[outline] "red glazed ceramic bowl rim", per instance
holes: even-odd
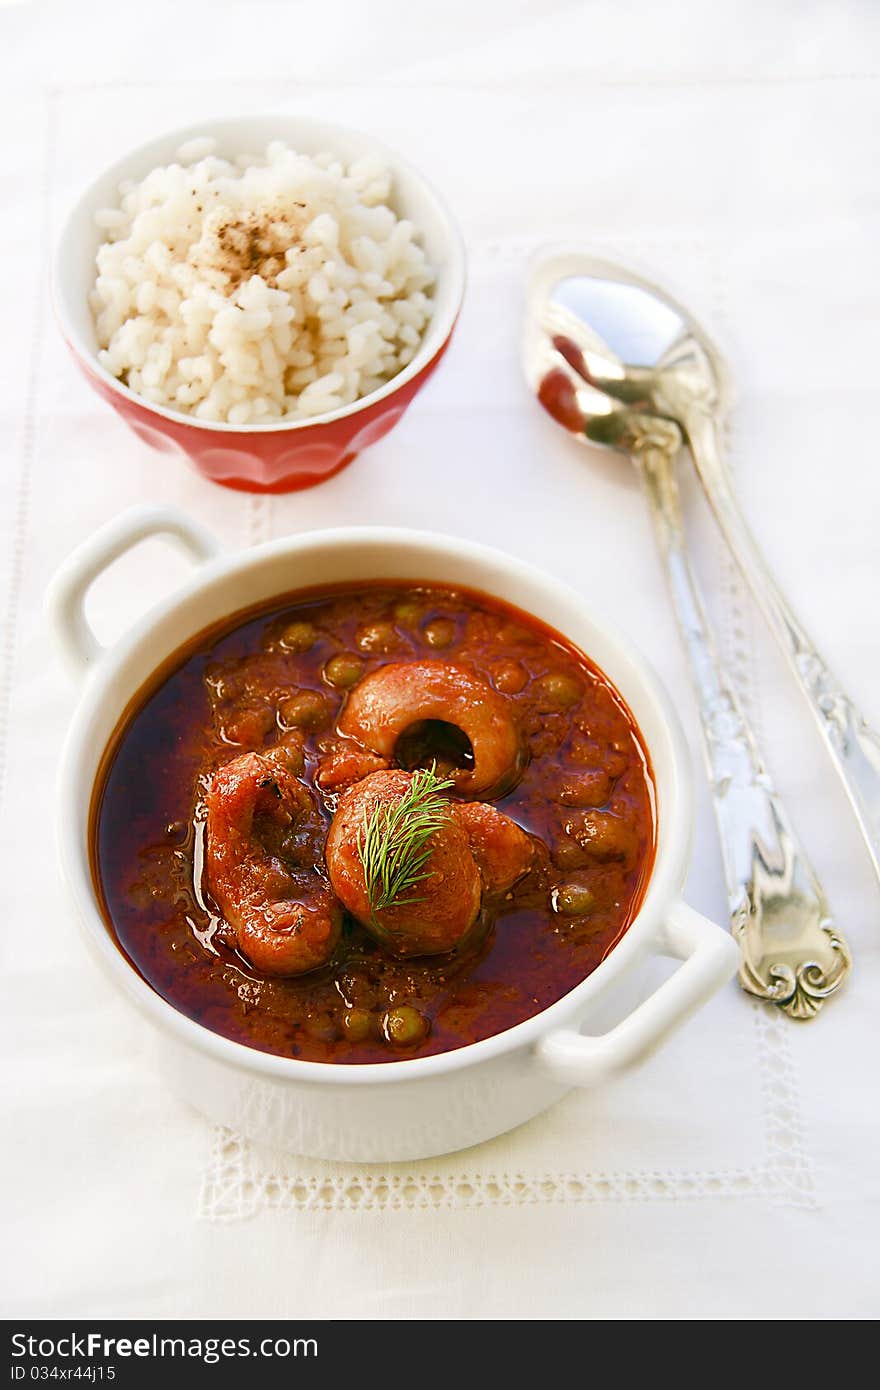
[[[281,113],[205,120],[167,132],[139,146],[103,170],[84,191],[66,217],[56,247],[51,276],[53,305],[66,341],[88,370],[121,398],[180,427],[225,434],[282,434],[323,425],[351,416],[391,396],[418,375],[435,358],[449,338],[461,307],[465,284],[465,254],[462,236],[445,202],[421,173],[384,143],[354,129],[310,117]],[[215,137],[220,156],[260,152],[271,139],[283,139],[305,154],[328,152],[350,160],[372,152],[383,156],[393,175],[395,208],[413,221],[437,274],[433,313],[414,358],[382,387],[346,406],[304,419],[245,424],[202,420],[145,399],[109,373],[99,361],[88,297],[95,276],[94,257],[104,235],[94,224],[94,212],[117,201],[120,181],[143,178],[156,165],[171,161],[182,143],[206,135]]]

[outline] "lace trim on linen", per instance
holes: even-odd
[[[753,1167],[701,1171],[648,1169],[616,1172],[563,1171],[528,1174],[522,1171],[480,1172],[478,1149],[462,1156],[465,1166],[452,1176],[431,1170],[431,1160],[425,1160],[422,1172],[327,1164],[327,1172],[318,1176],[298,1174],[296,1157],[289,1158],[290,1171],[266,1171],[246,1137],[219,1126],[213,1130],[211,1155],[199,1199],[199,1216],[210,1221],[236,1221],[254,1216],[261,1211],[370,1211],[468,1208],[546,1204],[623,1203],[742,1198],[760,1198],[775,1204],[809,1209],[816,1206],[814,1184],[804,1148],[798,1091],[786,1031],[792,1025],[770,1006],[751,1003],[758,1035],[762,1090],[766,1121],[763,1158]]]

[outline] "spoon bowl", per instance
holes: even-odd
[[[715,413],[725,413],[732,401],[731,379],[719,349],[697,320],[674,298],[631,271],[588,253],[561,252],[536,265],[528,288],[526,352],[528,377],[533,378],[528,359],[540,356],[540,344],[549,340],[586,382],[620,402],[684,422],[688,407],[695,401]]]

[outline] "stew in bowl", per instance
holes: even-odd
[[[111,981],[154,1026],[164,1082],[218,1124],[302,1154],[347,1161],[405,1160],[469,1146],[525,1122],[574,1086],[596,1086],[643,1057],[731,978],[738,956],[730,936],[681,901],[691,839],[692,764],[673,706],[640,654],[592,613],[590,599],[511,555],[460,539],[374,526],[286,536],[237,554],[225,552],[199,523],[169,508],[140,508],[122,514],[87,540],[61,567],[47,595],[49,619],[81,690],[58,771],[57,834],[62,869],[87,943]],[[196,566],[191,577],[104,648],[91,627],[86,602],[92,583],[127,550],[152,536],[180,546]],[[651,956],[673,957],[677,966],[645,999],[640,964]]]
[[[642,736],[622,696],[585,654],[543,622],[487,594],[415,580],[343,584],[292,594],[216,623],[175,652],[130,703],[107,750],[92,801],[92,869],[106,920],[121,951],[150,986],[184,1015],[233,1041],[282,1057],[345,1064],[389,1062],[444,1052],[486,1039],[534,1016],[586,978],[607,955],[638,913],[652,867],[656,835],[652,771]]]

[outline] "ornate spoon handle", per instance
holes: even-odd
[[[747,991],[781,1006],[789,1015],[802,1019],[813,1017],[846,976],[852,962],[845,941],[833,926],[824,893],[801,847],[769,777],[754,736],[721,662],[687,553],[674,462],[682,443],[681,432],[672,422],[626,413],[629,444],[640,470],[666,572],[673,606],[689,660],[700,711],[706,757],[721,842],[733,933],[740,947],[740,982]]]
[[[880,877],[880,739],[841,687],[810,639],[772,575],[742,513],[732,488],[719,444],[714,417],[696,405],[686,412],[686,429],[697,470],[726,541],[758,601],[805,694],[854,809],[876,871]]]

